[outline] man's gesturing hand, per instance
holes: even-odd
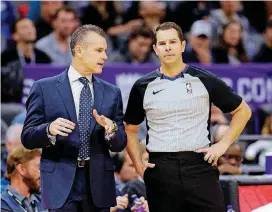
[[[98,115],[97,111],[94,108],[93,113],[93,115],[96,120],[99,124],[105,128],[106,133],[110,134],[114,128],[114,126],[113,121],[106,117],[102,115]]]
[[[212,166],[216,165],[219,158],[221,156],[225,153],[228,148],[228,146],[227,144],[218,142],[210,147],[206,148],[204,148],[196,150],[197,153],[206,153],[204,159],[204,160],[210,162],[208,163],[212,163]]]
[[[75,127],[75,124],[72,122],[66,119],[62,118],[57,118],[56,120],[51,123],[48,130],[51,135],[56,136],[57,134],[63,136],[68,136],[72,131]]]

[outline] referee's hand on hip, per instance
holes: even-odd
[[[143,179],[144,173],[145,172],[147,168],[154,168],[155,166],[155,164],[151,163],[147,163],[149,162],[145,163],[144,162],[144,166],[142,170],[138,171],[139,174]]]
[[[206,153],[204,157],[204,160],[210,162],[208,163],[212,163],[212,166],[216,165],[219,158],[221,156],[225,153],[229,146],[225,143],[218,142],[210,147],[204,148],[202,148],[195,151],[198,153]]]

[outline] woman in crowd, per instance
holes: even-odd
[[[213,49],[214,62],[217,63],[222,63],[237,64],[249,62],[249,59],[246,53],[244,46],[242,42],[242,31],[243,33],[242,25],[238,22],[234,21],[227,24],[223,27],[223,31],[218,43]]]

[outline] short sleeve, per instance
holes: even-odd
[[[130,92],[129,98],[125,114],[124,119],[125,122],[129,124],[137,125],[141,124],[144,120],[145,116],[145,112],[143,106],[143,99],[144,95],[142,91],[141,93],[141,88],[139,83],[137,81],[133,86]]]
[[[212,103],[222,110],[224,113],[228,113],[233,111],[234,110],[241,104],[242,100],[242,98],[238,95],[222,80],[216,77],[212,77],[212,86],[211,99]]]

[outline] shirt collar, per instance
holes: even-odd
[[[126,185],[122,182],[114,175],[115,181],[115,187],[120,191],[122,191],[125,186]]]
[[[35,194],[31,194],[30,199],[29,201],[32,202],[34,202],[38,203],[39,201]],[[37,206],[37,205],[36,204],[36,206]]]
[[[77,81],[80,77],[84,77],[85,76],[82,76],[78,71],[77,72],[71,64],[68,71],[68,76],[70,83]],[[87,80],[88,78],[89,83],[92,83],[92,74],[88,76],[86,76]]]
[[[123,188],[125,184],[119,180],[116,176],[117,175],[114,175],[115,179],[115,184],[117,188],[122,190],[122,188]]]
[[[22,203],[25,198],[26,200],[26,197],[22,195],[15,190],[9,185],[8,185],[7,189],[19,200],[20,200]]]

